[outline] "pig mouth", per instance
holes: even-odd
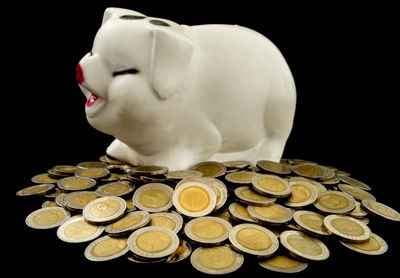
[[[87,99],[86,106],[89,107],[93,106],[98,100],[99,98],[98,96],[92,93],[91,93],[89,97]]]

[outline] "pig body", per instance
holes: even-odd
[[[212,160],[216,161],[247,160],[253,163],[261,159],[279,161],[292,127],[296,100],[296,91],[290,69],[276,46],[261,34],[246,28],[234,25],[209,25],[185,26],[163,19],[150,18],[131,10],[108,8],[105,13],[102,26],[96,36],[92,51],[81,60],[78,66],[80,87],[88,99],[85,110],[89,123],[98,130],[112,135],[117,139],[106,149],[109,155],[135,165],[166,165],[170,170],[183,169],[201,161]]]

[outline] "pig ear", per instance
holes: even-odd
[[[152,29],[153,40],[150,65],[150,81],[153,88],[161,99],[167,99],[179,91],[183,85],[191,61],[193,50],[193,44],[191,40],[183,34],[172,30],[167,27],[161,27]]]
[[[136,16],[145,17],[145,15],[138,12],[132,10],[119,8],[109,7],[110,8],[106,8],[105,12],[104,12],[102,21],[102,25],[106,22],[111,18],[113,17],[130,16]]]

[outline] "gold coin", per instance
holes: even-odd
[[[104,230],[104,226],[100,226],[91,224],[85,221],[85,220],[80,214],[71,218],[67,221],[62,224],[57,230],[57,235],[62,241],[73,243],[77,243],[89,241],[94,239],[98,237]]]
[[[134,211],[124,215],[123,217],[116,221],[110,224],[105,227],[105,231],[109,234],[113,236],[120,236],[131,232],[148,224],[150,220],[150,216],[148,212],[144,211]]]
[[[328,178],[332,175],[331,171],[327,167],[316,164],[304,163],[299,163],[301,164],[297,164],[292,167],[292,171],[296,173],[297,175],[309,178],[316,179],[321,179],[323,180]]]
[[[324,228],[328,231],[338,236],[343,240],[355,243],[361,243],[366,241],[371,237],[371,232],[367,225],[363,224],[362,222],[358,220],[348,216],[336,215],[329,215],[324,218]]]
[[[59,226],[65,222],[70,218],[70,213],[63,208],[59,207],[45,207],[47,208],[42,208],[34,211],[27,216],[25,222],[29,227],[37,229],[47,229],[54,228]]]
[[[292,190],[291,194],[288,198],[284,203],[287,206],[297,208],[303,207],[312,204],[316,201],[318,197],[318,193],[316,189],[311,185],[307,182],[301,181],[292,181],[288,184],[290,184]]]
[[[292,212],[288,209],[283,206],[277,204],[273,204],[270,206],[265,207],[257,206],[253,206],[251,205],[247,207],[248,212],[250,216],[261,221],[268,224],[277,225],[288,223],[292,218]]]
[[[282,197],[286,197],[290,195],[291,193],[291,188],[288,181],[275,175],[260,174],[255,177],[252,180],[253,189],[261,194],[267,195],[271,197],[281,198]]]
[[[199,171],[191,170],[178,170],[176,171],[171,171],[166,174],[165,175],[167,179],[174,180],[181,180],[185,178],[199,177],[203,176],[203,173]]]
[[[246,253],[263,257],[269,256],[273,254],[279,247],[279,243],[277,238],[273,232],[262,226],[255,224],[240,224],[235,226],[230,230],[229,235],[229,239],[234,248]]]
[[[366,217],[368,215],[367,211],[366,211],[361,207],[361,203],[356,201],[356,205],[354,209],[348,214],[351,216],[358,219]]]
[[[285,231],[281,233],[280,237],[280,241],[283,246],[290,252],[294,255],[300,258],[308,260],[319,261],[324,260],[328,258],[330,253],[327,247],[319,240],[315,238],[309,236],[299,231],[295,231],[291,230],[289,231]]]
[[[114,221],[119,218],[123,215],[126,209],[126,202],[122,198],[113,196],[108,196],[104,197],[98,198],[89,203],[85,206],[82,213],[84,218],[90,223],[99,224],[105,224]]]
[[[258,223],[258,220],[252,218],[248,212],[247,208],[242,205],[238,203],[234,202],[235,203],[230,204],[229,208],[229,212],[235,220],[240,221],[250,222],[254,223]]]
[[[143,210],[150,212],[158,212],[165,211],[172,207],[173,203],[172,202],[172,197],[174,190],[169,186],[165,184],[159,183],[148,183],[138,188],[135,192],[133,196],[133,201],[136,207]]]
[[[166,259],[166,263],[174,263],[179,262],[185,259],[190,256],[192,252],[192,248],[189,243],[184,240],[180,240],[179,248]]]
[[[259,262],[259,265],[269,270],[282,273],[296,273],[302,271],[307,268],[308,264],[309,263],[302,262],[291,257],[285,255],[279,254],[267,259],[263,260]]]
[[[363,243],[351,243],[343,241],[340,241],[342,245],[352,250],[363,254],[372,255],[380,255],[385,253],[388,249],[388,247],[386,243],[382,238],[377,235],[371,232],[371,236],[369,240]]]
[[[332,213],[343,214],[347,213],[351,211],[355,208],[355,202],[354,198],[347,194],[339,191],[328,191],[319,193],[316,203],[314,203],[314,206],[321,211],[325,213]]]
[[[24,188],[16,192],[16,195],[19,196],[27,196],[38,195],[42,195],[53,189],[56,186],[53,184],[37,184],[39,185],[35,185]]]
[[[113,182],[102,185],[98,187],[97,188],[95,192],[100,196],[122,196],[128,194],[134,190],[135,186],[132,185],[128,182],[120,181],[116,181],[118,182]]]
[[[57,184],[59,188],[64,190],[71,191],[84,190],[89,189],[96,185],[96,181],[94,179],[81,177],[67,177],[57,181]]]
[[[371,190],[371,187],[364,183],[358,180],[348,176],[339,176],[340,180],[347,184],[358,187],[364,190]]]
[[[225,180],[234,184],[251,184],[253,178],[257,175],[259,175],[257,173],[249,171],[236,171],[238,172],[233,172],[228,174],[225,176]]]
[[[244,261],[244,256],[232,250],[229,245],[223,245],[221,246],[205,248],[207,247],[199,247],[192,253],[191,258],[191,263],[194,268],[201,272],[208,274],[226,274],[231,273],[235,271],[241,267]]]
[[[241,202],[245,204],[255,205],[264,206],[268,206],[274,204],[276,200],[276,198],[269,197],[265,196],[253,191],[249,186],[242,186],[235,189],[234,193],[239,200]]]
[[[51,169],[53,170],[57,173],[65,175],[71,175],[75,173],[78,169],[78,167],[77,166],[65,165],[59,165],[55,166]]]
[[[305,182],[309,184],[315,188],[318,193],[327,191],[327,188],[322,184],[321,183],[311,179],[303,177],[297,176],[293,177],[290,177],[289,182],[290,183],[297,181]]]
[[[83,210],[84,207],[90,202],[98,198],[98,197],[94,192],[90,191],[75,191],[77,192],[73,192],[69,193],[64,197],[63,202],[66,207],[71,210]]]
[[[323,224],[324,216],[320,214],[310,211],[302,210],[300,210],[293,213],[293,219],[300,228],[303,231],[312,235],[329,235],[329,233],[324,229]]]
[[[164,166],[154,165],[144,165],[142,166],[138,166],[131,169],[131,172],[132,174],[142,176],[140,175],[146,176],[150,176],[163,175],[167,173],[168,173],[168,168]]]
[[[246,161],[237,160],[235,161],[226,161],[221,163],[224,164],[226,168],[231,170],[232,169],[242,169],[250,167],[250,162]]]
[[[102,162],[98,161],[89,161],[85,162],[82,162],[78,164],[77,163],[77,167],[81,169],[96,168],[105,168],[107,167],[107,163]]]
[[[291,168],[286,164],[272,161],[264,160],[258,160],[256,164],[257,167],[267,172],[280,175],[286,175],[291,173]]]
[[[128,239],[128,245],[130,250],[135,254],[141,257],[148,258],[160,258],[168,256],[175,252],[179,246],[179,238],[175,233],[170,230],[160,227],[151,226],[138,229],[131,234]]]
[[[376,200],[376,198],[370,193],[364,190],[359,187],[354,186],[346,184],[339,184],[338,187],[341,191],[346,193],[358,200],[369,199]]]
[[[152,213],[150,216],[150,226],[154,226],[161,227],[168,229],[176,233],[178,233],[181,229],[183,225],[183,219],[181,215],[175,212],[161,212],[157,213]]]
[[[377,215],[389,220],[396,221],[400,221],[400,214],[395,210],[388,206],[376,201],[368,199],[365,199],[361,201],[361,203],[362,207],[367,211],[374,215]]]
[[[115,237],[111,237],[106,235],[94,241],[90,244],[88,246],[85,250],[84,254],[86,258],[92,261],[105,261],[117,258],[126,254],[129,250],[127,245],[127,241],[125,238]]]
[[[218,177],[224,175],[226,172],[226,168],[224,164],[218,162],[212,161],[205,161],[207,162],[202,162],[192,166],[189,170],[193,170],[202,172],[204,177]]]
[[[96,180],[99,179],[103,178],[109,175],[110,173],[110,171],[108,169],[104,168],[90,168],[86,169],[82,169],[75,172],[74,175],[77,177],[91,178]]]
[[[232,227],[230,223],[220,218],[216,217],[199,217],[191,220],[186,224],[184,230],[186,235],[191,239],[196,242],[206,244],[216,244],[221,242],[228,238],[229,232]]]
[[[50,177],[48,173],[42,173],[44,174],[39,174],[32,177],[31,181],[35,183],[43,184],[46,183],[56,183],[57,181],[58,180],[51,177]]]

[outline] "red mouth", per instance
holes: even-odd
[[[92,93],[89,97],[87,101],[86,106],[90,107],[91,106],[95,104],[95,102],[100,98],[96,95],[95,95]]]

